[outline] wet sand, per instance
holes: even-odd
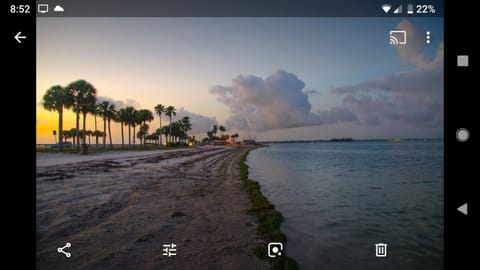
[[[239,178],[239,156],[252,147],[238,147],[204,147],[152,153],[108,155],[101,157],[88,158],[69,163],[68,156],[54,159],[50,156],[37,155],[37,215],[37,269],[269,269],[269,265],[252,254],[252,246],[264,242],[256,237],[256,227],[254,217],[246,213],[251,204]],[[177,244],[177,256],[163,256],[163,244]],[[71,247],[64,250],[71,253],[70,259],[56,251],[62,245],[70,241]]]

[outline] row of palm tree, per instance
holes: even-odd
[[[226,132],[226,128],[223,126],[222,125],[218,126],[217,125],[213,125],[212,130],[208,131],[207,133],[207,137],[205,138],[204,139],[205,142],[217,140],[227,140],[230,138],[232,138],[235,142],[235,139],[239,137],[239,134],[237,133],[231,135],[225,134],[224,133]],[[218,131],[222,132],[221,133],[220,137],[217,136]]]
[[[207,132],[207,136],[209,141],[218,140],[222,138],[217,136],[218,131],[219,131],[223,134],[226,130],[226,128],[224,126],[220,125],[221,126],[213,125],[212,130]]]
[[[191,129],[191,125],[190,118],[186,116],[179,120],[161,128],[156,129],[156,131],[151,134],[146,134],[146,131],[148,132],[148,125],[146,130],[144,128],[140,128],[139,132],[137,134],[137,138],[144,140],[144,143],[150,142],[155,143],[161,145],[162,135],[164,135],[166,140],[170,146],[171,145],[185,143],[189,140],[193,141],[194,137],[189,137],[187,133]]]
[[[77,134],[79,134],[81,138],[82,137],[84,133],[83,129],[77,132],[76,128],[73,128],[69,130],[63,130],[62,132],[63,142],[69,142],[69,139],[72,139],[72,144],[76,146],[76,142]],[[99,130],[94,131],[90,130],[88,130],[84,132],[87,138],[88,136],[88,144],[91,144],[91,137],[94,136],[98,138],[99,137],[104,137],[105,133]]]
[[[122,148],[125,144],[124,135],[124,126],[128,126],[128,144],[131,148],[133,139],[133,147],[136,143],[136,138],[140,138],[141,144],[145,145],[147,141],[157,141],[162,146],[162,134],[165,135],[166,142],[170,144],[174,142],[183,142],[188,138],[187,131],[192,129],[189,117],[185,117],[177,122],[172,123],[172,116],[176,116],[176,108],[172,106],[165,106],[159,103],[154,109],[160,118],[160,128],[156,130],[153,134],[148,134],[149,128],[148,124],[154,119],[153,114],[150,110],[144,109],[137,110],[130,106],[117,110],[114,105],[108,101],[104,101],[97,103],[96,95],[97,91],[93,85],[84,80],[78,80],[69,84],[65,87],[58,85],[53,86],[48,89],[43,97],[43,105],[46,110],[58,112],[58,138],[60,151],[63,149],[63,141],[73,137],[73,144],[80,150],[80,137],[83,146],[86,147],[86,137],[88,136],[90,145],[90,137],[95,136],[96,145],[98,145],[98,138],[103,137],[103,147],[106,148],[106,140],[108,135],[110,147],[113,147],[111,132],[111,121],[120,123],[121,131]],[[68,131],[63,130],[63,115],[64,109],[72,109],[76,116],[76,127]],[[93,114],[95,127],[95,131],[86,131],[86,119],[88,113]],[[97,129],[97,115],[103,118],[103,133]],[[162,118],[162,114],[169,117],[169,126],[162,126],[161,122]],[[81,115],[83,118],[83,129],[79,128]],[[137,126],[140,130],[136,133]],[[131,132],[133,127],[133,137]]]
[[[161,117],[163,112],[167,117],[168,115],[170,123],[169,126],[169,134],[172,134],[172,116],[176,116],[176,108],[175,108],[172,106],[167,106],[160,104],[158,104],[158,105],[154,107],[155,112],[159,115],[160,119],[160,128],[162,128]],[[160,134],[159,137],[159,144],[162,145],[162,139]],[[166,137],[166,142],[169,143],[168,137]]]

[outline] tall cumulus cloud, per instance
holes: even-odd
[[[232,86],[215,86],[210,89],[210,93],[217,96],[217,100],[223,103],[229,107],[231,114],[229,118],[226,122],[226,126],[241,130],[249,130],[262,131],[272,129],[289,128],[322,124],[340,121],[350,121],[355,119],[353,114],[343,108],[336,108],[326,111],[315,113],[311,112],[311,105],[308,99],[308,95],[314,93],[312,90],[304,91],[305,83],[294,74],[281,70],[277,70],[265,79],[252,75],[240,75],[234,78]]]

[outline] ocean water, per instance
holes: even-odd
[[[285,252],[297,261],[301,269],[332,269],[336,270],[347,269],[424,269],[443,269],[443,232],[444,228],[443,217],[443,173],[443,140],[412,140],[399,142],[373,141],[302,143],[273,144],[250,152],[247,160],[250,178],[259,181],[263,193],[286,218],[281,228],[288,238]],[[375,243],[384,243],[388,244],[386,257],[376,257]]]

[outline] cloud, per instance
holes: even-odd
[[[177,110],[176,114],[175,119],[181,119],[186,116],[188,116],[189,117],[192,124],[192,131],[191,129],[190,133],[200,134],[198,133],[205,133],[211,129],[213,125],[218,124],[217,120],[213,117],[210,117],[195,113],[188,111],[182,107]],[[172,121],[174,121],[173,118]],[[162,117],[163,119],[163,114]]]
[[[294,74],[281,70],[277,70],[265,79],[252,75],[240,75],[234,78],[231,86],[215,86],[210,89],[210,93],[217,96],[217,100],[223,103],[229,107],[231,114],[225,125],[229,127],[240,130],[255,131],[261,131],[273,129],[289,128],[334,123],[340,121],[351,121],[356,118],[345,108],[333,108],[329,110],[314,112],[311,111],[311,105],[308,99],[308,95],[317,92],[314,90],[309,90],[303,91],[306,84]]]
[[[195,113],[187,110],[182,107],[176,111],[176,116],[172,116],[172,121],[175,121],[181,119],[186,116],[189,116],[192,124],[192,132],[199,133],[205,133],[211,129],[213,125],[218,124],[218,121],[214,117],[210,117]],[[115,105],[116,110],[127,107],[127,106],[131,106],[137,109],[142,109],[141,104],[133,99],[126,99],[126,101],[116,100],[112,98],[105,96],[97,96],[97,102],[99,103],[103,101],[107,101]],[[162,116],[162,124],[167,125],[169,120],[163,113]],[[159,116],[152,110],[151,110],[155,117]]]
[[[137,109],[141,108],[141,104],[135,100],[133,99],[127,99],[125,102],[120,100],[116,100],[112,98],[105,96],[98,96],[97,99],[97,103],[104,102],[102,101],[107,101],[111,104],[114,104],[116,110],[127,107],[127,106],[131,106]]]
[[[429,61],[423,53],[423,49],[424,49],[426,45],[425,40],[425,31],[415,26],[409,21],[403,20],[398,24],[396,28],[407,32],[407,45],[398,45],[396,46],[398,50],[400,58],[406,63],[411,64],[418,67],[422,67],[428,65]]]
[[[55,12],[64,12],[64,8],[62,6],[58,5],[56,5],[53,10]]]
[[[138,109],[139,108],[141,107],[141,104],[137,101],[133,99],[126,99],[126,106],[130,106]]]
[[[376,125],[390,121],[395,121],[409,124],[415,126],[422,126],[426,128],[440,128],[443,124],[443,43],[440,44],[434,59],[428,59],[423,52],[424,37],[421,31],[408,22],[402,21],[396,28],[408,30],[408,41],[407,45],[397,47],[400,59],[415,66],[415,70],[391,74],[382,78],[366,81],[353,85],[331,89],[333,93],[343,95],[343,105],[355,114],[360,124]]]
[[[434,59],[430,59],[423,53],[424,45],[424,33],[409,22],[403,21],[396,28],[408,30],[408,45],[396,47],[401,60],[414,66],[413,70],[391,74],[382,78],[364,81],[357,84],[331,89],[331,93],[342,96],[342,102],[328,109],[313,111],[308,96],[318,92],[314,90],[305,90],[305,83],[294,74],[283,70],[277,70],[265,78],[252,75],[239,75],[232,79],[232,86],[212,86],[209,92],[216,96],[217,100],[227,106],[230,111],[230,115],[225,124],[230,128],[247,131],[263,131],[288,128],[315,126],[340,123],[350,123],[358,125],[382,125],[389,126],[401,123],[410,125],[412,131],[420,128],[435,128],[440,132],[443,125],[443,42],[440,46]]]
[[[307,95],[318,94],[319,92],[315,90],[313,90],[309,89],[311,90],[306,90],[303,92]]]
[[[355,114],[359,122],[365,124],[380,124],[383,120],[400,121],[413,124],[434,125],[438,125],[442,124],[443,114],[443,72],[442,68],[439,64],[411,71],[393,74],[380,79],[366,81],[355,85],[333,89],[332,88],[331,92],[344,95],[343,101],[343,105]]]

